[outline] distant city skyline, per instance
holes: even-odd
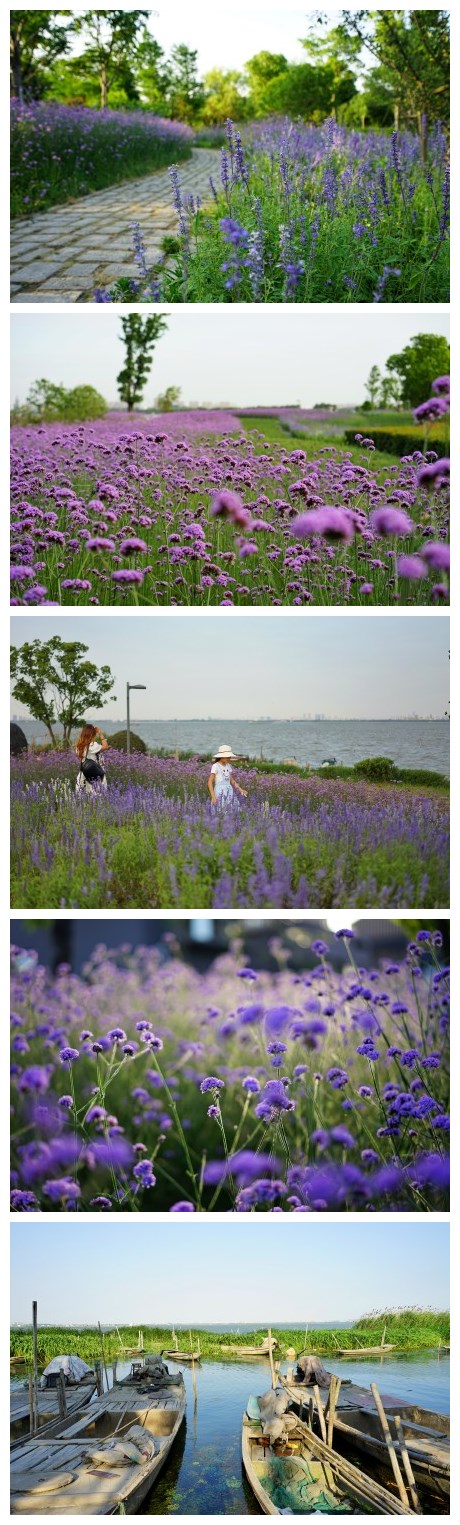
[[[383,370],[389,355],[404,348],[417,333],[429,331],[449,338],[449,313],[433,309],[412,313],[377,310],[370,319],[367,312],[317,312],[297,307],[280,312],[266,307],[253,308],[249,324],[246,310],[235,306],[229,324],[228,314],[217,307],[210,312],[182,308],[168,313],[168,329],[156,346],[151,374],[145,388],[144,405],[152,407],[156,397],[172,384],[180,387],[183,405],[240,407],[301,405],[310,408],[322,403],[353,407],[366,399],[365,384],[373,363]],[[116,377],[122,365],[121,318],[102,305],[89,313],[83,310],[54,313],[13,313],[11,320],[11,398],[23,402],[32,384],[45,373],[47,380],[70,387],[90,382],[111,405],[118,402]]]
[[[332,610],[324,617],[312,613],[276,616],[262,612],[252,616],[242,612],[215,614],[101,613],[90,615],[59,610],[13,617],[11,622],[12,644],[60,635],[63,640],[78,640],[88,647],[89,659],[99,667],[108,664],[115,678],[114,699],[97,708],[98,718],[124,713],[126,682],[146,685],[145,692],[136,692],[133,714],[140,719],[192,719],[206,713],[210,719],[254,719],[255,712],[281,720],[305,710],[305,700],[310,701],[311,712],[361,719],[447,710],[449,683],[449,618],[445,615],[341,615]],[[26,708],[13,698],[12,707],[16,713],[27,713]]]

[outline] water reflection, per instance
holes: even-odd
[[[270,1385],[270,1368],[267,1360],[226,1362],[204,1360],[199,1367],[182,1367],[187,1396],[186,1418],[165,1467],[143,1508],[143,1514],[245,1515],[261,1513],[244,1476],[241,1460],[241,1422],[249,1395],[266,1391]],[[329,1357],[324,1363],[340,1374],[367,1388],[375,1379],[382,1395],[389,1393],[445,1414],[449,1412],[450,1357],[448,1352],[434,1351],[355,1361]],[[130,1371],[131,1361],[117,1361],[118,1380]],[[14,1373],[12,1386],[24,1381],[24,1373]],[[112,1367],[108,1365],[107,1372],[110,1387],[113,1380]],[[178,1370],[176,1363],[168,1360],[169,1369]]]

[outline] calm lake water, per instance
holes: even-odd
[[[256,721],[236,720],[139,721],[134,716],[131,722],[133,730],[151,747],[207,752],[210,757],[222,741],[231,745],[234,751],[250,757],[259,757],[261,753],[267,760],[282,761],[286,758],[295,759],[300,764],[320,765],[324,759],[335,757],[337,762],[349,766],[366,757],[381,755],[390,757],[399,766],[427,768],[449,774],[449,722],[444,720],[336,720],[260,720]],[[20,721],[28,739],[44,740],[46,732],[37,722]],[[107,726],[107,735],[123,722]]]
[[[241,1429],[242,1417],[249,1395],[265,1392],[270,1386],[269,1361],[250,1360],[227,1363],[204,1361],[194,1374],[186,1367],[182,1368],[187,1392],[186,1418],[165,1469],[143,1507],[143,1514],[242,1515],[261,1513],[243,1474],[241,1459]],[[334,1370],[365,1387],[375,1380],[383,1397],[386,1392],[444,1413],[449,1413],[450,1357],[430,1353],[391,1357],[368,1361],[335,1360]],[[118,1362],[117,1377],[128,1374],[130,1363]],[[175,1369],[173,1361],[167,1361],[171,1370]]]

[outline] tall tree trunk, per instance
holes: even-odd
[[[24,95],[23,94],[23,87],[21,61],[21,47],[18,39],[15,39],[13,44],[11,64],[12,79],[15,97],[19,100],[20,104],[23,104]]]
[[[57,748],[57,740],[52,727],[50,723],[46,721],[46,728],[49,734],[53,748]]]
[[[105,64],[102,64],[100,70],[99,76],[100,92],[100,109],[103,110],[107,109],[108,101],[108,90],[107,69]]]
[[[394,130],[399,132],[400,112],[400,102],[395,102],[393,106],[394,122]]]

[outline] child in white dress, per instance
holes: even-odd
[[[222,745],[215,754],[208,780],[208,788],[213,805],[227,808],[238,804],[235,792],[247,798],[247,791],[238,784],[233,772],[232,765],[235,755],[230,747]]]

